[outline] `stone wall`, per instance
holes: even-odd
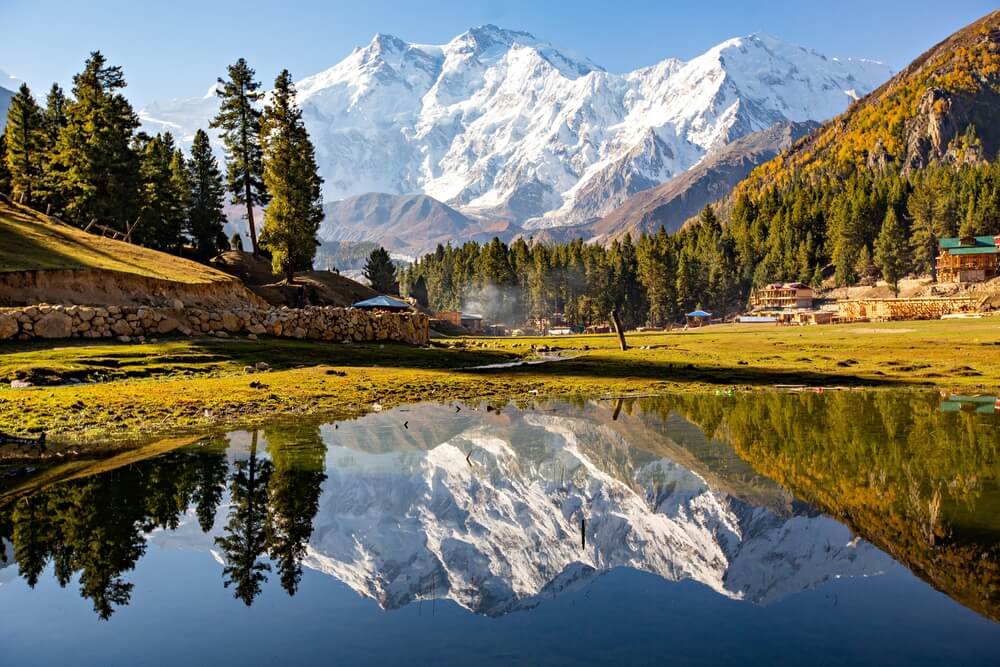
[[[0,340],[62,339],[69,338],[118,338],[124,341],[161,336],[168,334],[229,336],[242,334],[254,337],[261,335],[331,341],[395,341],[421,345],[429,343],[429,319],[421,313],[390,313],[331,307],[208,310],[195,308],[184,308],[66,306],[41,304],[22,308],[0,308]]]

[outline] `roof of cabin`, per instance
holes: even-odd
[[[944,237],[939,240],[939,247],[943,250],[949,250],[961,248],[996,248],[996,243],[995,236],[988,236],[950,237]]]

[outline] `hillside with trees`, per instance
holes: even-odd
[[[940,236],[1000,233],[1000,170],[995,163],[1000,145],[1000,12],[995,12],[955,34],[924,54],[890,81],[773,160],[755,169],[720,209],[728,213],[726,228],[736,244],[745,280],[756,283],[772,280],[802,280],[817,283],[832,276],[836,285],[850,285],[879,273],[892,284],[898,275],[931,275]]]
[[[219,80],[220,112],[211,125],[220,130],[226,150],[225,180],[204,128],[196,130],[190,156],[185,156],[170,131],[152,135],[139,131],[139,118],[122,92],[127,84],[121,67],[109,64],[103,54],[95,50],[85,62],[68,95],[54,83],[42,104],[25,84],[12,97],[0,143],[0,195],[70,225],[155,250],[207,262],[229,247],[224,231],[226,204],[246,205],[249,238],[255,256],[261,248],[279,273],[292,278],[296,271],[310,271],[317,246],[316,233],[323,216],[319,192],[321,184],[313,148],[294,100],[295,92],[286,70],[275,83],[278,92],[262,112],[257,107],[263,96],[253,70],[241,59],[228,68],[228,78]],[[259,244],[253,208],[267,204],[270,200]]]

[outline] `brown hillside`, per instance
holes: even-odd
[[[237,280],[222,272],[195,262],[139,246],[88,233],[22,206],[0,199],[0,305],[20,305],[44,302],[95,305],[171,305],[176,298],[188,305],[242,305],[262,303]]]
[[[1000,11],[995,11],[952,35],[923,54],[885,84],[854,104],[842,115],[832,120],[779,156],[756,169],[735,191],[752,195],[768,185],[784,186],[796,178],[842,177],[857,169],[891,169],[903,172],[924,167],[935,162],[957,162],[996,158],[1000,147]],[[974,128],[975,139],[970,142],[966,133]]]

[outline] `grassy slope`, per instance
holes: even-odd
[[[138,246],[86,233],[79,229],[54,222],[23,207],[11,206],[0,202],[0,272],[66,269],[105,269],[186,283],[207,283],[232,280],[226,274],[197,263]]]
[[[312,413],[351,417],[369,410],[374,403],[387,406],[405,402],[475,398],[520,398],[536,392],[541,396],[680,391],[724,386],[767,387],[776,384],[924,387],[991,393],[1000,385],[1000,321],[993,319],[788,328],[719,326],[693,332],[629,336],[632,345],[650,348],[619,352],[614,336],[520,339],[467,338],[453,341],[454,348],[423,349],[397,345],[344,345],[282,340],[175,340],[146,345],[80,344],[47,349],[35,343],[7,347],[0,357],[0,378],[57,376],[105,380],[94,384],[54,386],[22,390],[0,389],[0,431],[18,433],[44,430],[57,439],[81,441],[171,431],[258,423],[276,416]],[[576,358],[556,363],[507,369],[472,370],[468,367],[531,354],[530,346],[543,344],[577,349]],[[272,372],[244,376],[243,366],[257,361],[268,362]],[[264,382],[265,388],[250,387],[252,381]]]

